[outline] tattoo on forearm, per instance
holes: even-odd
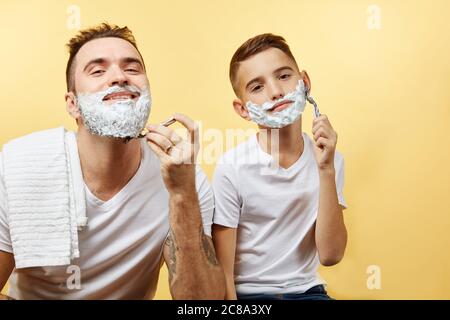
[[[168,265],[169,277],[169,282],[172,282],[172,280],[176,272],[176,255],[178,250],[178,246],[176,244],[174,235],[172,231],[173,230],[169,230],[169,235],[166,241],[165,245],[169,247],[169,260],[167,264]]]
[[[214,247],[211,240],[204,234],[203,228],[201,225],[201,231],[200,229],[202,240],[202,248],[206,256],[209,263],[215,266],[219,265],[215,252]]]

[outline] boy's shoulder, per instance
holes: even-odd
[[[256,135],[251,135],[248,139],[227,151],[220,157],[217,164],[222,164],[233,165],[237,166],[242,164],[254,162],[258,157],[258,146],[256,138]]]

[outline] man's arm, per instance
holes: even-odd
[[[15,263],[13,254],[8,252],[0,251],[0,291],[3,289],[11,274],[15,266]],[[10,297],[0,294],[0,300],[13,300]]]
[[[198,134],[198,128],[192,120],[182,114],[177,114],[172,117],[183,124],[188,130],[188,140],[182,139],[171,129],[161,125],[149,125],[146,137],[151,148],[160,159],[162,176],[166,187],[169,193],[169,213],[170,233],[164,247],[164,255],[169,272],[169,279],[171,294],[174,299],[223,299],[225,295],[225,280],[222,268],[217,261],[211,239],[204,234],[198,197],[195,182],[195,161],[199,147]]]
[[[237,228],[231,228],[215,224],[213,224],[213,228],[212,233],[214,245],[216,249],[217,257],[224,270],[226,285],[226,289],[225,300],[237,300],[235,285],[234,280],[234,270],[235,254],[236,246]]]
[[[223,299],[225,294],[223,271],[216,258],[214,247],[211,238],[204,234],[203,229],[198,202],[197,195],[194,188],[194,192],[190,195],[179,195],[171,196],[170,203],[170,231],[164,247],[164,258],[168,267],[170,291],[174,299]]]
[[[322,115],[313,121],[313,127],[312,131],[315,143],[314,151],[318,166],[320,184],[318,213],[315,230],[315,239],[321,264],[325,266],[331,266],[340,262],[343,257],[345,251],[347,240],[347,231],[344,222],[342,209],[338,201],[335,178],[334,158],[337,141],[337,134],[333,129],[326,115]]]

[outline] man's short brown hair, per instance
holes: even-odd
[[[83,45],[92,40],[102,38],[113,37],[122,39],[133,45],[136,49],[141,57],[143,63],[143,59],[137,47],[136,41],[131,30],[127,26],[119,27],[116,25],[111,25],[107,23],[103,23],[97,26],[79,31],[66,45],[69,51],[70,56],[66,68],[66,79],[67,91],[75,91],[74,70],[74,60],[78,52]]]
[[[231,60],[229,70],[229,76],[231,84],[236,95],[238,95],[237,79],[237,75],[240,64],[240,62],[244,61],[252,56],[270,48],[277,48],[284,52],[286,55],[292,59],[298,68],[296,61],[290,50],[288,45],[283,37],[269,33],[264,33],[251,38],[241,45],[234,54]]]

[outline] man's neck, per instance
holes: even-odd
[[[263,151],[271,155],[274,159],[278,159],[280,167],[288,168],[299,159],[303,152],[304,144],[302,133],[302,127],[301,118],[292,124],[280,129],[262,129],[261,127],[257,136],[259,144]]]
[[[121,190],[136,173],[139,167],[141,159],[141,149],[139,140],[133,139],[125,144],[122,139],[118,139],[102,137],[91,134],[85,128],[79,128],[77,135],[77,143],[83,177],[86,184],[91,192],[100,199],[106,201],[110,199]]]

